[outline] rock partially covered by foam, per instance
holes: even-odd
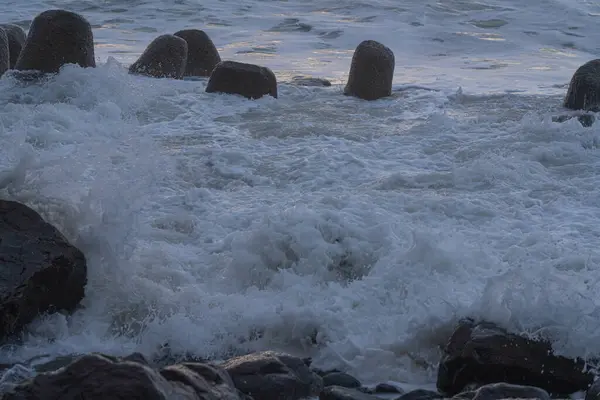
[[[482,386],[474,392],[473,400],[492,400],[515,399],[525,399],[546,400],[550,400],[549,394],[544,390],[537,387],[530,386],[514,385],[503,383],[496,383]]]
[[[575,72],[570,82],[569,87],[564,102],[564,107],[576,110],[600,111],[600,59],[596,59],[588,62],[579,67]]]
[[[188,46],[187,57],[187,63],[185,69],[184,76],[209,76],[217,64],[221,62],[221,58],[216,47],[211,39],[204,31],[196,29],[179,30],[173,35],[180,37],[186,41]]]
[[[265,351],[231,359],[221,365],[230,375],[235,385],[240,391],[256,400],[296,400],[307,397],[319,395],[323,387],[323,381],[318,375],[310,370],[308,365],[301,359],[284,353]]]
[[[211,93],[218,92],[232,94],[238,94],[250,99],[257,99],[267,95],[277,98],[277,81],[275,75],[269,68],[256,65],[243,63],[232,61],[221,61],[213,70],[206,88],[206,93]]]
[[[22,204],[10,201],[0,200],[0,279],[0,341],[21,330],[41,314],[64,310],[69,312],[75,310],[84,296],[84,291],[87,281],[87,267],[85,258],[81,251],[71,245],[57,229],[44,221],[38,213]]]
[[[78,358],[63,368],[51,372],[43,373],[15,387],[1,398],[5,400],[76,400],[92,398],[97,400],[130,399],[167,400],[242,400],[243,396],[237,391],[227,373],[219,368],[212,365],[188,363],[170,366],[158,371],[150,367],[142,360],[138,361],[137,358],[120,358],[105,356],[98,354],[88,354]]]
[[[2,24],[0,27],[5,30],[8,38],[10,59],[10,69],[14,68],[24,45],[27,37],[27,35],[24,30],[20,26],[12,24]]]
[[[148,46],[135,63],[130,66],[129,73],[148,76],[158,78],[167,78],[182,79],[185,71],[187,61],[188,45],[184,39],[174,35],[161,35],[153,40]]]
[[[555,355],[549,342],[543,341],[535,341],[518,335],[512,334],[492,323],[486,322],[476,323],[471,319],[461,321],[446,345],[438,370],[437,387],[443,393],[450,395],[460,393],[469,383],[482,385],[502,382],[517,385],[534,386],[545,390],[554,395],[565,396],[588,388],[593,381],[593,375],[585,370],[584,360],[575,360]]]
[[[92,29],[88,21],[80,15],[66,10],[49,10],[43,12],[34,18],[24,45],[15,66],[15,70],[33,70],[45,73],[57,73],[64,64],[76,64],[82,67],[96,67]]]
[[[0,26],[0,76],[4,74],[8,70],[10,66],[9,40],[6,31]]]
[[[348,81],[344,90],[344,95],[354,96],[366,100],[375,100],[391,95],[393,77],[395,66],[395,58],[392,50],[377,41],[367,40],[360,43],[355,50],[352,60]]]

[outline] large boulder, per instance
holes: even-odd
[[[464,319],[459,325],[452,335],[445,347],[438,371],[437,386],[440,391],[448,395],[454,395],[460,392],[469,384],[478,384],[482,385],[502,382],[511,384],[533,386],[541,388],[554,395],[565,396],[581,390],[586,390],[593,381],[593,375],[585,370],[584,360],[575,360],[555,355],[550,343],[545,341],[535,341],[518,335],[512,334],[492,323],[486,322],[477,323],[469,319]]]
[[[86,260],[82,252],[70,244],[56,228],[45,222],[39,214],[22,204],[11,201],[0,200],[0,285],[0,342],[9,336],[17,333],[41,314],[63,310],[70,312],[74,311],[84,296],[84,292],[87,281],[87,271]]]
[[[230,359],[221,365],[230,375],[235,385],[240,391],[256,400],[295,400],[318,395],[323,387],[322,378],[310,370],[308,365],[301,359],[287,354],[270,351],[266,351]]]
[[[360,43],[357,47],[353,55],[349,76],[347,83],[344,90],[344,95],[354,96],[366,100],[374,100],[391,95],[393,78],[395,66],[395,58],[391,49],[376,41],[371,40],[367,40]]]
[[[208,35],[204,31],[196,29],[179,30],[173,35],[180,37],[186,41],[188,46],[187,61],[184,76],[209,76],[217,64],[221,62],[221,58],[216,47]]]
[[[27,37],[27,35],[24,30],[20,26],[12,24],[2,24],[0,27],[5,30],[8,38],[10,59],[10,69],[14,68],[24,45]]]
[[[232,61],[221,61],[213,70],[205,91],[208,93],[219,92],[231,94],[238,94],[250,99],[258,99],[265,95],[270,95],[277,98],[277,81],[275,75],[269,68],[256,65],[243,63]]]
[[[160,371],[156,371],[144,363],[128,359],[121,359],[95,354],[89,354],[78,358],[68,365],[55,371],[41,374],[12,388],[2,399],[7,400],[77,400],[84,399],[107,400],[127,400],[134,399],[157,400],[242,400],[242,397],[232,384],[226,373],[217,367],[197,364],[174,365]]]
[[[525,399],[550,400],[549,394],[544,390],[536,387],[530,386],[513,385],[505,383],[496,383],[494,384],[485,385],[476,390],[474,394],[473,400],[493,400],[516,399]]]
[[[27,38],[14,68],[22,71],[31,70],[46,73],[57,73],[64,64],[76,64],[82,67],[96,67],[95,58],[93,36],[91,27],[88,21],[80,15],[69,11],[59,9],[45,11],[35,17],[31,25]]]
[[[370,394],[364,393],[356,389],[339,386],[330,386],[323,389],[319,395],[319,400],[379,400],[380,398]]]
[[[141,55],[136,62],[131,65],[129,69],[130,73],[148,76],[158,78],[167,78],[182,79],[183,77],[187,61],[188,45],[186,41],[178,36],[170,35],[161,35],[152,41]]]
[[[600,59],[596,59],[588,62],[579,67],[575,72],[569,84],[569,87],[564,102],[564,107],[575,110],[600,111]]]
[[[4,74],[8,70],[10,66],[9,40],[6,31],[0,26],[0,76]]]

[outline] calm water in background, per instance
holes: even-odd
[[[562,355],[600,354],[599,268],[600,254],[600,126],[584,128],[575,120],[553,123],[574,69],[598,54],[600,3],[574,0],[522,1],[341,0],[263,1],[31,1],[2,1],[4,22],[18,22],[26,28],[37,12],[58,7],[80,12],[93,24],[98,68],[86,70],[70,66],[45,85],[22,87],[6,76],[0,80],[0,196],[32,205],[85,252],[89,266],[89,283],[83,309],[68,320],[57,315],[34,323],[23,347],[0,349],[0,363],[25,360],[35,356],[97,351],[120,354],[138,351],[150,355],[167,342],[174,351],[216,357],[275,347],[314,358],[316,366],[342,368],[367,382],[386,379],[421,384],[434,383],[439,351],[456,320],[463,316],[484,316],[515,332],[525,332],[551,339]],[[332,79],[331,88],[304,88],[280,84],[280,99],[246,100],[238,97],[203,93],[207,81],[160,80],[128,75],[126,69],[155,36],[185,28],[203,28],[213,39],[223,58],[270,66],[281,82],[299,73]],[[369,103],[341,95],[354,48],[364,39],[380,40],[396,53],[395,96]]]

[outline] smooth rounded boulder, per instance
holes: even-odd
[[[184,76],[209,76],[215,67],[221,60],[220,56],[217,49],[211,39],[204,31],[196,29],[179,30],[174,35],[183,39],[188,43],[187,61]]]
[[[135,63],[130,66],[129,73],[158,78],[167,78],[182,79],[183,77],[187,61],[188,46],[186,41],[178,36],[165,34],[158,37],[151,42]]]
[[[3,28],[6,32],[8,39],[10,59],[10,63],[9,68],[13,69],[15,66],[26,40],[27,36],[24,30],[20,26],[12,24],[1,24],[0,28]]]
[[[579,67],[574,74],[570,82],[569,87],[564,102],[564,107],[575,110],[600,111],[600,59],[596,59],[588,62]]]
[[[222,61],[216,66],[211,75],[205,91],[208,93],[213,93],[218,92],[230,94],[238,94],[250,99],[258,99],[268,94],[277,99],[277,81],[275,75],[269,68],[256,65],[243,63],[232,61]]]
[[[366,100],[375,100],[391,95],[393,77],[395,66],[395,58],[392,50],[377,41],[367,40],[360,43],[355,50],[352,60],[348,81],[344,91],[345,95],[357,97]]]
[[[10,64],[9,41],[6,31],[0,27],[0,76],[6,72],[9,68]]]
[[[15,66],[15,69],[20,71],[31,70],[47,73],[57,73],[64,64],[76,64],[84,68],[96,66],[95,61],[94,47],[92,30],[88,21],[79,14],[60,9],[44,11],[34,18],[25,42]]]

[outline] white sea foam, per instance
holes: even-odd
[[[53,2],[83,13],[95,24],[99,68],[84,70],[70,65],[47,83],[22,86],[6,75],[0,81],[0,195],[29,204],[60,229],[87,255],[89,280],[84,307],[69,319],[56,315],[35,323],[23,347],[1,351],[0,362],[22,361],[36,355],[96,351],[124,354],[135,350],[150,354],[167,343],[173,351],[220,357],[254,349],[278,348],[313,357],[318,366],[343,368],[367,382],[387,380],[429,385],[434,381],[439,349],[459,317],[484,316],[510,329],[549,337],[563,355],[600,354],[598,301],[600,220],[600,126],[585,128],[575,119],[555,124],[565,85],[576,66],[592,57],[598,42],[594,4],[448,1],[436,2],[355,1],[239,2],[114,2]],[[186,27],[205,27],[225,57],[271,65],[281,80],[300,72],[327,77],[338,83],[330,88],[301,88],[280,84],[280,97],[250,101],[234,96],[204,93],[205,81],[159,80],[128,75],[125,67],[155,35]],[[397,53],[394,97],[370,103],[340,95],[354,46],[366,38],[381,40]],[[29,20],[43,8],[40,3],[7,2],[6,20]],[[267,31],[287,18],[311,25],[292,32]],[[271,44],[270,53],[236,53]]]

